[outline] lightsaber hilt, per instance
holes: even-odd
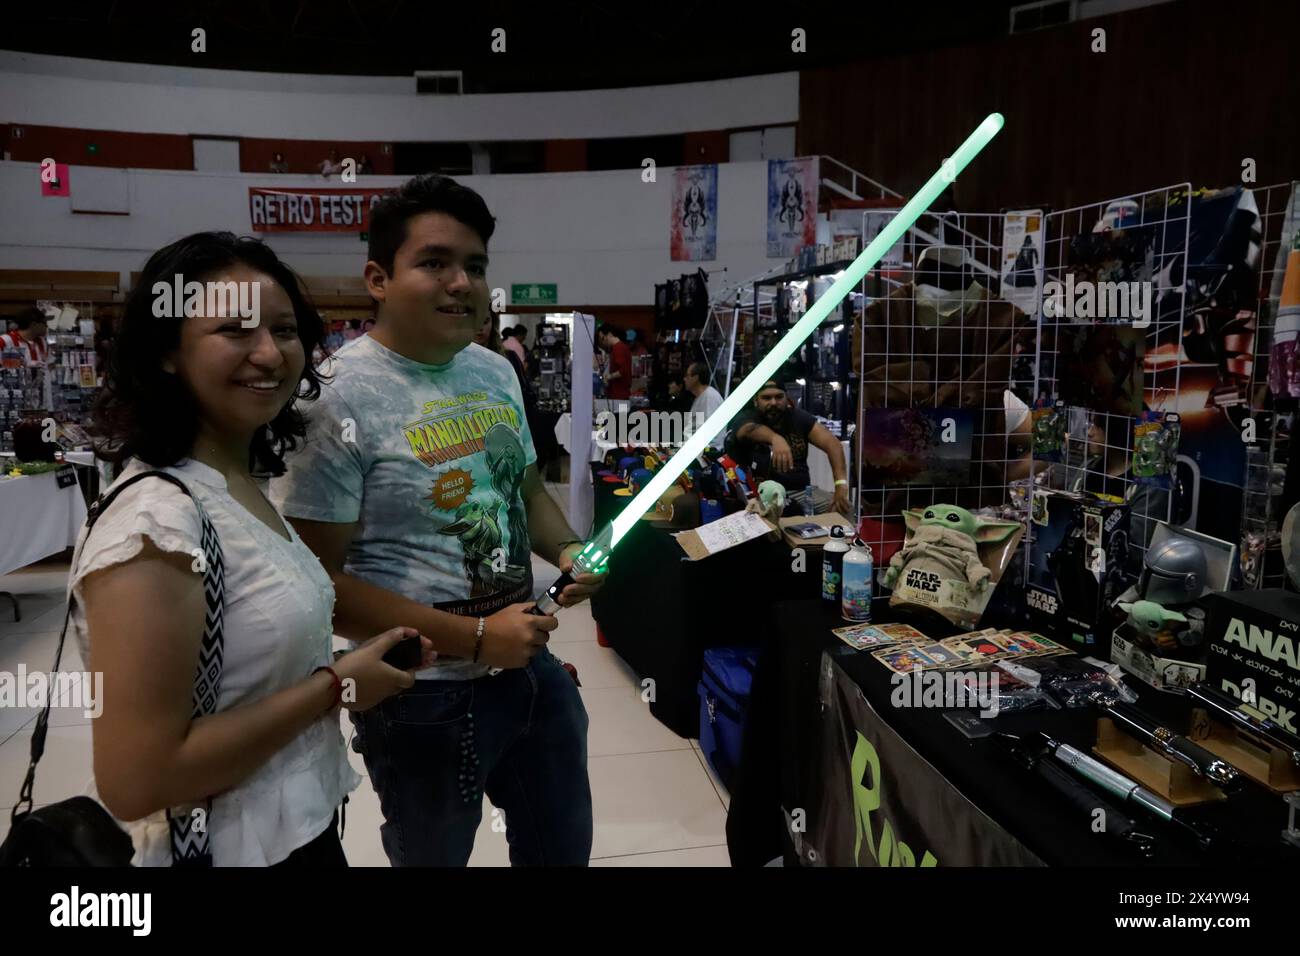
[[[1164,726],[1135,707],[1118,700],[1103,699],[1096,700],[1099,707],[1119,726],[1151,748],[1186,766],[1196,775],[1211,782],[1227,793],[1232,793],[1242,788],[1245,781],[1234,766],[1194,742]]]
[[[563,606],[559,602],[559,598],[565,587],[574,583],[577,577],[584,574],[600,574],[606,570],[612,546],[613,526],[607,525],[594,538],[587,542],[579,553],[574,556],[571,569],[561,574],[546,590],[533,607],[532,613],[542,615],[553,615]]]

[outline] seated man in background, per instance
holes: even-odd
[[[774,480],[784,485],[797,513],[801,495],[812,484],[807,461],[809,443],[825,452],[830,461],[834,479],[834,495],[817,488],[812,489],[815,514],[833,511],[851,518],[846,465],[842,444],[812,414],[791,405],[781,384],[769,379],[756,395],[753,406],[738,415],[733,426],[733,439],[728,444],[733,458],[743,466],[752,467],[758,480]]]
[[[667,386],[668,398],[666,410],[670,412],[685,413],[690,412],[695,398],[686,388],[683,375],[679,372],[669,373]]]
[[[703,424],[722,404],[723,396],[709,384],[710,374],[708,366],[704,362],[696,361],[689,365],[683,377],[683,381],[687,391],[692,397],[690,411],[696,416],[693,428]],[[727,433],[724,428],[711,436],[709,443],[712,447],[721,448]]]

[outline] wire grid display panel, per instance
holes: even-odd
[[[1252,187],[1260,223],[1259,300],[1250,389],[1250,417],[1254,420],[1256,441],[1247,447],[1247,468],[1242,520],[1242,562],[1246,587],[1286,587],[1289,583],[1280,548],[1280,529],[1284,515],[1276,512],[1276,505],[1288,464],[1289,439],[1294,423],[1294,400],[1287,398],[1280,403],[1268,390],[1270,356],[1290,240],[1300,214],[1300,196],[1294,201],[1300,182],[1293,181],[1262,187]]]
[[[1180,390],[1187,363],[1180,360],[1185,327],[1183,290],[1191,217],[1187,183],[1050,213],[1046,218],[1044,284],[1055,281],[1080,290],[1079,282],[1150,282],[1150,304],[1145,326],[1131,314],[1100,317],[1041,316],[1038,365],[1040,397],[1065,401],[1068,414],[1066,445],[1060,462],[1036,463],[1043,486],[1106,494],[1126,499],[1130,507],[1130,539],[1135,559],[1144,551],[1157,522],[1173,520],[1173,496],[1166,490],[1133,482],[1130,475],[1135,418],[1143,407],[1159,411],[1200,414],[1206,395],[1200,394],[1200,407],[1192,407]],[[1139,269],[1096,267],[1098,257],[1130,255],[1145,250]],[[1122,232],[1129,244],[1108,253],[1103,245],[1121,240],[1117,230],[1097,229],[1108,217],[1122,216]]]
[[[901,535],[901,512],[941,502],[973,509],[1008,505],[1008,481],[1029,477],[1031,465],[1027,410],[1035,392],[1036,329],[1031,315],[1000,298],[1004,216],[972,213],[947,215],[943,239],[965,253],[956,286],[939,301],[916,288],[917,273],[910,252],[902,263],[869,274],[862,287],[868,297],[862,316],[856,318],[856,378],[860,397],[856,438],[858,513],[865,541],[874,546]],[[906,248],[921,251],[927,244],[908,242]],[[957,440],[945,442],[945,427]]]

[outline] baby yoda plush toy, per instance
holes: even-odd
[[[965,509],[953,505],[935,504],[921,512],[909,511],[903,514],[912,533],[900,550],[893,555],[885,579],[886,586],[892,587],[905,568],[917,567],[938,573],[941,578],[959,578],[979,591],[987,587],[991,573],[980,559],[977,543],[1003,540],[1019,526],[1016,522],[982,521]]]
[[[936,613],[951,623],[971,628],[978,623],[992,597],[991,584],[997,574],[991,567],[1004,568],[1023,528],[1022,522],[979,517],[960,507],[946,504],[936,504],[922,511],[910,510],[903,512],[909,534],[901,549],[891,558],[884,582],[894,590],[889,601],[891,607]]]
[[[1178,629],[1175,625],[1188,623],[1188,618],[1179,612],[1165,609],[1162,605],[1148,600],[1142,600],[1131,603],[1120,603],[1119,607],[1128,614],[1128,624],[1133,631],[1157,647],[1166,647],[1174,644],[1171,634]]]
[[[768,479],[759,484],[757,497],[751,499],[747,502],[745,510],[759,514],[774,524],[778,523],[784,512],[786,505],[786,490],[778,481]],[[781,536],[780,531],[773,531],[767,537],[771,540],[780,540]]]

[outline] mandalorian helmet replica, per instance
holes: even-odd
[[[1142,599],[1166,606],[1176,606],[1196,600],[1203,592],[1207,574],[1207,564],[1205,556],[1198,544],[1186,538],[1175,537],[1164,541],[1146,553],[1139,583],[1139,592]]]

